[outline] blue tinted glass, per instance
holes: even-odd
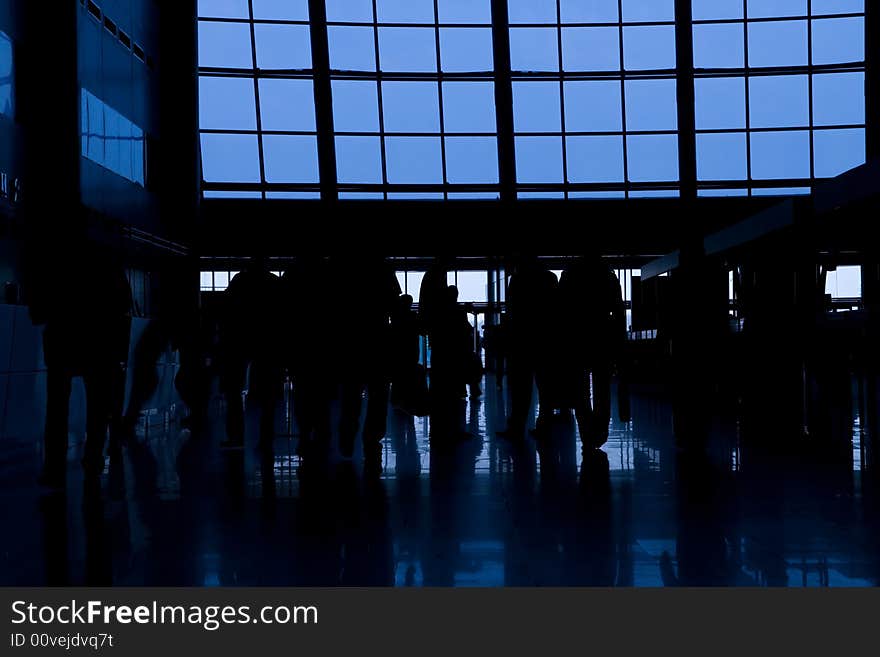
[[[760,179],[810,178],[810,144],[809,131],[784,131],[780,132],[752,133],[750,137],[752,178]]]
[[[746,137],[745,133],[717,133],[713,134],[697,134],[697,174],[698,180],[743,180],[748,177],[747,168],[747,156]]]
[[[431,183],[438,184],[442,182],[442,168],[440,139],[431,137],[389,137],[385,140],[388,182],[394,184],[404,184]]]
[[[294,131],[315,131],[315,113],[313,83],[311,79],[261,79],[259,84],[262,125],[263,130]]]
[[[809,187],[778,187],[776,188],[754,188],[752,192],[753,196],[782,196],[805,195],[810,194],[811,190]]]
[[[624,191],[594,192],[575,192],[569,192],[569,199],[624,199],[626,195]]]
[[[566,131],[574,132],[613,132],[622,130],[621,90],[619,81],[565,81],[564,86],[565,112]]]
[[[256,116],[253,80],[244,78],[226,78],[203,76],[199,78],[199,103],[200,127],[204,129],[256,130]]]
[[[587,27],[585,28],[563,28],[562,33],[563,55],[563,68],[567,71],[620,71],[619,31],[618,27]]]
[[[88,114],[87,135],[88,133],[87,157],[97,162],[102,162],[104,157],[105,128],[104,121],[104,104],[94,96],[89,94],[87,98]]]
[[[865,60],[865,26],[863,18],[841,18],[839,19],[830,19],[814,20],[812,27],[813,64],[817,65],[854,62],[859,62]]]
[[[555,28],[510,28],[510,45],[511,67],[513,71],[559,71],[557,32]]]
[[[448,137],[445,141],[447,173],[448,182],[455,184],[498,183],[497,143],[495,137]]]
[[[253,10],[255,19],[305,21],[309,21],[308,0],[252,0]]]
[[[521,23],[556,23],[557,18],[556,9],[556,0],[508,0],[508,15],[510,24]]]
[[[334,129],[340,132],[378,132],[379,124],[377,84],[373,81],[347,80],[333,80],[332,86]]]
[[[743,17],[743,4],[742,0],[692,0],[692,16],[694,20],[734,19]]]
[[[517,192],[517,199],[530,200],[561,200],[565,198],[564,192],[540,191],[535,192]]]
[[[747,6],[748,18],[766,18],[790,16],[803,16],[807,14],[807,0],[748,0]]]
[[[104,117],[105,127],[105,153],[103,162],[101,164],[112,171],[117,171],[119,168],[120,155],[119,146],[120,121],[122,117],[112,108],[105,107]]]
[[[748,56],[750,66],[755,67],[788,66],[806,65],[808,48],[807,39],[807,21],[773,21],[769,22],[750,23],[748,28],[749,48]]]
[[[266,199],[283,199],[306,200],[315,200],[320,199],[320,192],[311,192],[305,191],[303,192],[266,192]]]
[[[814,16],[819,15],[850,13],[861,13],[865,11],[865,4],[864,0],[812,0],[811,12]]]
[[[566,138],[567,171],[569,181],[573,183],[618,182],[624,182],[623,136],[571,136]]]
[[[814,125],[837,125],[860,124],[865,122],[865,74],[861,72],[849,73],[818,74],[813,77],[813,117]]]
[[[561,0],[561,19],[563,23],[618,23],[618,0]]]
[[[450,192],[447,197],[450,200],[496,200],[500,198],[499,193],[497,192]]]
[[[677,135],[637,135],[627,137],[627,159],[629,180],[633,182],[677,181],[678,177],[678,152]]]
[[[203,179],[207,182],[260,182],[259,153],[258,144],[256,135],[201,134],[201,154]]]
[[[555,82],[533,81],[524,82],[518,81],[513,83],[514,119],[514,129],[518,132],[561,132],[561,113],[559,84]]]
[[[229,23],[200,21],[198,26],[199,36],[199,66],[204,67],[252,68],[253,66],[249,24],[241,23]]]
[[[563,183],[562,146],[561,137],[516,137],[515,146],[517,181],[524,183]]]
[[[696,24],[693,29],[694,47],[694,64],[696,68],[742,68],[744,64],[744,39],[743,24]]]
[[[677,190],[636,190],[629,193],[629,198],[676,198],[680,196],[680,192]]]
[[[697,197],[744,197],[748,196],[748,190],[744,189],[707,189],[705,190],[698,190]]]
[[[735,128],[745,128],[746,121],[745,108],[745,78],[697,78],[695,82],[695,110],[696,126],[698,130]]]
[[[818,130],[814,132],[814,143],[815,173],[816,177],[833,177],[865,163],[866,159],[866,138],[864,129],[850,129],[848,130]]]
[[[443,200],[444,196],[442,192],[389,192],[387,198],[390,200]]]
[[[258,67],[266,69],[307,69],[311,67],[310,35],[308,25],[288,25],[256,24],[255,29]]]
[[[372,28],[368,27],[344,26],[328,26],[328,35],[330,63],[331,68],[337,70],[364,71],[376,71],[374,34]]]
[[[474,23],[491,24],[491,5],[490,0],[438,0],[438,14],[440,23]]]
[[[325,0],[327,21],[350,22],[362,22],[373,23],[373,13],[372,0]]]
[[[672,79],[663,79],[659,80],[630,80],[625,83],[626,101],[626,116],[627,130],[632,131],[673,130],[677,128],[677,112],[676,81]]]
[[[674,68],[676,64],[675,49],[675,26],[634,26],[624,28],[624,64],[626,70],[645,70],[668,69]]]
[[[622,0],[622,12],[624,22],[674,21],[675,16],[674,5],[674,0]]]
[[[494,87],[492,82],[443,82],[444,126],[446,132],[494,132],[496,128],[495,113]]]
[[[439,112],[438,85],[434,82],[382,82],[382,96],[384,125],[386,132],[439,132]]]
[[[203,198],[234,199],[262,199],[262,193],[257,191],[247,192],[249,191],[215,191],[207,190],[203,192]],[[202,288],[213,289],[212,272],[202,272]]]
[[[318,182],[318,176],[317,139],[313,136],[263,135],[263,150],[266,181],[270,183],[295,183]]]
[[[11,117],[14,117],[14,111],[13,76],[14,72],[13,57],[13,49],[12,42],[4,33],[0,32],[0,114]]]
[[[436,59],[434,29],[430,28],[387,28],[379,28],[379,42],[380,66],[383,71],[410,72],[436,72]]]
[[[359,136],[336,136],[336,146],[337,174],[339,183],[382,183],[381,146],[379,137]]]
[[[249,18],[248,0],[198,0],[198,17],[229,18]]]
[[[440,28],[441,62],[442,70],[449,72],[490,71],[494,68],[492,37],[491,28]]]
[[[122,176],[132,181],[134,175],[133,162],[134,143],[132,133],[133,124],[123,117],[120,117],[120,121],[118,126],[119,136],[119,142],[118,146],[119,154],[119,162],[117,172]]]
[[[340,192],[338,197],[342,200],[383,200],[385,195],[381,192]]]
[[[752,128],[773,127],[796,127],[809,125],[809,110],[808,77],[804,75],[788,75],[782,76],[750,77],[749,82],[750,123]]]
[[[376,0],[378,21],[388,23],[434,23],[434,13],[433,0]]]

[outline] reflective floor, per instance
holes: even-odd
[[[545,438],[514,445],[494,435],[504,424],[504,393],[489,379],[483,397],[465,405],[462,419],[470,438],[432,436],[430,421],[392,410],[384,450],[384,474],[372,478],[351,462],[302,463],[296,452],[296,438],[280,435],[268,456],[251,446],[240,452],[220,452],[220,408],[213,429],[200,436],[175,428],[149,427],[108,466],[100,491],[83,489],[76,448],[71,448],[68,495],[47,495],[34,484],[39,456],[35,441],[7,442],[0,453],[0,510],[4,529],[0,543],[0,585],[153,585],[640,586],[710,585],[873,586],[880,582],[880,499],[863,471],[862,432],[856,412],[848,439],[834,447],[747,450],[737,419],[714,419],[706,456],[687,456],[675,448],[670,405],[656,390],[634,390],[630,423],[613,422],[610,439],[601,452],[583,456],[573,420],[555,415]],[[287,418],[278,417],[282,435]]]

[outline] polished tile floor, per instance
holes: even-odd
[[[319,465],[300,462],[295,439],[280,434],[269,456],[252,447],[240,452],[220,452],[220,412],[214,429],[201,436],[173,427],[150,427],[107,468],[100,491],[83,490],[75,448],[71,449],[68,494],[48,496],[33,483],[39,454],[34,441],[7,441],[0,451],[2,535],[0,539],[0,585],[166,585],[627,586],[646,587],[683,585],[874,586],[880,583],[880,498],[863,470],[863,436],[857,412],[841,449],[749,451],[736,418],[715,419],[706,456],[688,457],[674,447],[670,404],[656,390],[634,390],[631,422],[613,422],[610,439],[601,452],[583,456],[574,423],[563,415],[552,418],[548,437],[514,446],[494,435],[503,425],[504,394],[488,379],[485,396],[464,406],[461,419],[472,438],[452,440],[432,435],[431,421],[392,410],[384,450],[384,474],[368,477],[359,466],[332,459]]]

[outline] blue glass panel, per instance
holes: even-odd
[[[14,77],[13,46],[12,41],[2,32],[0,32],[0,115],[4,115],[10,117],[14,117],[14,86],[13,81]]]
[[[440,23],[470,23],[491,24],[491,5],[490,0],[438,0],[438,14]]]
[[[676,64],[675,45],[675,26],[633,26],[624,28],[624,65],[626,70],[645,70],[668,69],[674,68]]]
[[[673,130],[677,128],[677,112],[676,81],[672,79],[662,79],[658,80],[629,80],[625,82],[626,102],[626,118],[627,130],[632,131]]]
[[[338,197],[342,200],[383,200],[385,195],[381,192],[340,192]]]
[[[318,169],[317,140],[315,136],[263,135],[263,149],[266,181],[272,183],[301,183],[318,181]]]
[[[328,34],[330,65],[333,70],[366,71],[376,71],[374,32],[371,27],[343,26],[328,26]]]
[[[199,103],[200,127],[204,129],[256,130],[256,114],[254,96],[254,84],[252,79],[202,76],[199,80]]]
[[[696,24],[693,29],[694,39],[694,64],[696,68],[742,68],[744,64],[744,30],[743,25],[734,23],[730,24]]]
[[[336,144],[337,174],[339,183],[382,183],[381,143],[379,137],[361,136],[337,136],[335,140]]]
[[[569,192],[569,199],[624,199],[626,195],[624,191],[593,192],[581,192],[576,191],[572,192]]]
[[[808,53],[807,34],[807,21],[779,21],[750,23],[748,28],[749,50],[748,55],[750,67],[797,66],[806,65]]]
[[[810,178],[810,144],[809,131],[786,131],[781,132],[754,133],[750,134],[751,162],[752,178],[760,179]]]
[[[419,82],[406,81],[402,82],[382,82],[382,96],[384,125],[386,132],[440,132],[438,88],[436,82]]]
[[[736,128],[745,128],[746,121],[745,104],[745,78],[697,78],[695,82],[695,108],[696,126],[698,130]]]
[[[418,183],[429,184],[438,184],[442,182],[442,167],[440,139],[432,137],[388,137],[385,141],[388,182],[394,184],[414,184]]]
[[[259,153],[257,135],[201,134],[202,171],[204,180],[208,182],[260,182]]]
[[[811,190],[809,187],[778,187],[776,188],[755,188],[751,191],[753,196],[769,197],[770,196],[791,196],[806,195],[810,194]]]
[[[258,67],[265,69],[311,69],[311,56],[309,27],[305,25],[294,25],[256,24],[255,29]]]
[[[283,20],[298,21],[309,21],[308,0],[252,0],[254,16],[255,19]]]
[[[330,22],[336,21],[341,22],[360,22],[373,23],[373,11],[372,0],[325,0],[327,20]]]
[[[378,21],[385,23],[434,23],[434,11],[433,0],[376,0]]]
[[[538,191],[534,192],[517,192],[517,199],[528,200],[561,200],[565,198],[564,192],[544,191]]]
[[[564,86],[566,131],[575,132],[598,132],[602,131],[617,132],[622,130],[621,84],[617,81],[565,81]]]
[[[814,16],[832,14],[855,13],[863,13],[865,10],[865,0],[812,0],[812,4],[811,11]]]
[[[674,0],[622,0],[622,13],[624,22],[643,22],[666,21],[674,21],[675,17]]]
[[[511,67],[514,71],[559,71],[557,32],[555,28],[510,28],[510,45]]]
[[[524,183],[563,183],[562,144],[561,137],[516,137],[515,142],[517,181]]]
[[[447,174],[448,182],[456,184],[498,183],[497,140],[493,137],[447,137],[445,143]]]
[[[199,66],[206,67],[246,68],[250,70],[253,66],[249,24],[242,23],[231,23],[200,21],[198,26],[199,38]]]
[[[494,67],[492,36],[491,28],[441,28],[440,33],[441,57],[441,66],[443,71],[450,72],[491,71]]]
[[[263,130],[296,131],[315,131],[315,114],[313,82],[309,79],[261,79],[259,83],[262,126]]]
[[[561,132],[561,119],[560,90],[558,82],[544,81],[515,81],[513,85],[514,117],[514,129],[518,132]]]
[[[561,19],[563,23],[618,23],[618,0],[561,0]]]
[[[747,156],[747,142],[745,133],[717,133],[713,134],[697,134],[697,180],[744,180],[748,177]]]
[[[636,190],[629,193],[629,198],[678,198],[681,193],[677,190]]]
[[[557,18],[556,9],[556,0],[508,0],[508,16],[510,24],[523,23],[556,23]]]
[[[436,72],[436,62],[435,39],[433,28],[397,28],[387,27],[379,29],[379,42],[380,66],[383,71],[410,72]]]
[[[743,4],[742,0],[692,0],[692,16],[694,20],[732,19],[743,18]]]
[[[586,27],[584,28],[563,28],[562,33],[563,55],[563,68],[567,71],[620,71],[619,29],[615,27]],[[553,45],[555,47],[555,38]]]
[[[803,16],[807,14],[807,0],[748,0],[747,6],[748,18],[768,18],[790,16]]]
[[[697,197],[744,197],[748,196],[748,190],[744,189],[707,189],[705,190],[698,190]]]
[[[773,76],[751,77],[749,81],[749,99],[751,128],[769,127],[796,127],[809,125],[809,102],[808,77],[804,75],[785,75],[783,76]]]
[[[499,192],[450,192],[447,196],[449,200],[496,200],[500,198]]]
[[[574,136],[566,138],[566,148],[568,180],[574,183],[623,182],[624,178],[623,136]]]
[[[227,18],[249,18],[248,0],[198,0],[198,17]]]
[[[496,132],[495,111],[494,86],[492,82],[443,82],[444,125],[446,132]]]
[[[866,163],[866,138],[864,129],[848,129],[846,130],[818,130],[814,132],[814,143],[815,173],[816,177],[833,177]]]
[[[861,72],[849,73],[816,74],[813,78],[813,117],[814,125],[834,125],[861,124],[865,122],[865,74]]]
[[[266,199],[279,199],[302,200],[316,200],[320,199],[320,192],[304,191],[285,191],[283,192],[266,192]]]
[[[373,81],[351,80],[333,80],[332,85],[334,129],[341,132],[378,132],[379,128],[378,95],[377,83]]]
[[[678,144],[676,135],[637,135],[627,137],[627,160],[629,180],[633,182],[677,181],[678,177]]]
[[[203,192],[203,198],[232,199],[262,199],[262,193],[257,191],[217,191],[207,190]],[[202,272],[202,288],[213,289],[213,280],[211,272]]]
[[[865,24],[863,18],[840,18],[838,19],[828,19],[814,20],[812,26],[813,64],[820,65],[865,61]]]

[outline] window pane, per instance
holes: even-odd
[[[257,63],[260,68],[269,69],[311,69],[311,57],[309,27],[304,25],[285,25],[259,24],[254,27],[257,47]]]
[[[444,125],[446,132],[495,132],[496,127],[495,116],[495,104],[493,82],[443,82]]]
[[[327,21],[352,22],[362,22],[373,23],[373,15],[372,0],[325,0]]]
[[[442,28],[440,32],[441,60],[442,70],[451,72],[490,71],[494,68],[492,37],[491,28]]]
[[[744,33],[742,24],[698,24],[693,27],[694,41],[694,64],[696,68],[742,68],[744,64]]]
[[[851,129],[847,130],[819,130],[814,132],[815,177],[833,177],[865,163],[866,159],[866,141],[864,129]]]
[[[474,23],[491,24],[491,7],[490,0],[438,0],[438,14],[440,23]]]
[[[756,179],[805,178],[810,177],[810,154],[809,131],[786,131],[784,132],[752,133],[750,137],[752,177]]]
[[[676,64],[675,51],[675,26],[635,26],[624,28],[624,65],[626,70],[645,70],[668,69],[674,68]]]
[[[813,115],[814,125],[861,124],[865,122],[865,73],[851,73],[818,74],[813,77],[813,98],[814,110]]]
[[[556,0],[508,0],[508,14],[510,23],[556,23]]]
[[[308,0],[252,0],[253,5],[254,19],[259,19],[303,21],[309,21]]]
[[[865,4],[864,0],[812,0],[811,10],[813,15],[835,14],[848,13],[863,13],[865,10]]]
[[[376,0],[378,21],[388,23],[434,23],[433,6],[433,0]]]
[[[750,23],[748,28],[749,48],[748,58],[751,67],[791,66],[801,66],[807,64],[807,21],[774,21],[772,22]]]
[[[439,112],[438,85],[433,82],[382,82],[384,128],[388,132],[439,132]]]
[[[493,137],[450,137],[445,140],[447,173],[448,182],[455,184],[480,183],[498,183],[497,140]]]
[[[634,131],[674,130],[677,126],[677,112],[676,81],[671,79],[660,80],[630,80],[625,83],[626,101],[626,118],[627,130]]]
[[[557,32],[555,28],[510,28],[510,45],[511,67],[513,71],[559,71]]]
[[[250,32],[249,25],[242,23],[225,23],[200,21],[198,27],[199,37],[199,67],[210,67],[243,68],[249,69],[253,67]]]
[[[320,199],[320,192],[312,192],[308,191],[298,192],[287,192],[284,191],[280,192],[266,192],[266,199],[283,199],[306,200],[316,200]]]
[[[386,147],[387,169],[389,183],[431,183],[438,184],[442,182],[442,169],[440,139],[431,137],[390,137],[385,140]]]
[[[730,19],[743,18],[743,4],[742,0],[692,0],[692,16],[694,20]]]
[[[674,0],[622,0],[622,12],[624,22],[641,22],[664,21],[672,21],[675,19],[674,8]]]
[[[864,41],[865,37],[865,26],[863,18],[843,18],[839,19],[825,19],[813,21],[812,29],[813,63],[818,65],[864,61],[865,57]]]
[[[747,170],[747,146],[745,133],[697,134],[697,172],[698,180],[744,180],[748,177]]]
[[[256,116],[253,80],[244,78],[227,78],[203,76],[199,78],[199,99],[200,127],[204,129],[256,130]]]
[[[629,193],[629,198],[678,198],[681,193],[677,190],[634,190]]]
[[[328,26],[328,35],[330,63],[331,68],[337,70],[364,71],[375,71],[375,47],[373,29],[369,27],[339,26]]]
[[[563,55],[563,68],[567,71],[620,71],[619,31],[617,27],[587,27],[585,28],[563,28],[562,33]]]
[[[678,177],[678,156],[677,135],[638,135],[627,137],[627,159],[629,179],[634,182],[645,182],[676,181]]]
[[[436,72],[436,59],[434,30],[430,28],[399,28],[387,27],[379,29],[379,42],[380,64],[383,71],[413,72]]]
[[[778,187],[776,188],[755,188],[751,191],[753,196],[769,197],[772,196],[784,196],[807,195],[811,193],[811,188],[807,187]]]
[[[201,134],[202,167],[203,177],[206,182],[260,182],[259,153],[257,135]]]
[[[624,182],[623,136],[573,136],[566,138],[567,169],[569,181],[573,183]]]
[[[750,109],[750,120],[752,128],[771,127],[796,127],[809,125],[809,108],[808,79],[806,75],[787,75],[779,76],[753,77],[749,79]]]
[[[744,197],[748,196],[748,190],[744,189],[707,189],[705,190],[698,190],[697,197]]]
[[[746,121],[745,108],[745,78],[697,78],[695,82],[695,106],[696,126],[698,130],[733,128],[745,128]]]
[[[11,40],[0,30],[0,115],[4,115],[11,118],[15,115],[14,108],[15,100],[13,86],[14,75],[13,46]],[[82,96],[84,104],[86,96]]]
[[[790,16],[803,16],[807,14],[807,0],[748,0],[747,9],[749,18],[766,18]]]
[[[380,138],[367,136],[336,136],[336,146],[337,174],[339,183],[382,183],[381,150]]]
[[[514,120],[514,129],[518,132],[561,132],[560,88],[558,83],[541,81],[535,82],[513,82]]]
[[[332,86],[334,129],[340,132],[378,132],[379,124],[377,83],[373,81],[350,80],[333,80]]]
[[[317,182],[318,176],[317,139],[313,136],[263,135],[263,149],[266,181],[272,183],[294,183]]]
[[[198,17],[231,18],[249,18],[249,13],[248,4],[247,0],[198,0]]]
[[[622,130],[621,88],[619,81],[566,81],[564,85],[566,130],[572,132],[616,132]]]
[[[563,183],[562,148],[562,142],[561,137],[516,137],[515,142],[517,181],[524,183]]]
[[[618,23],[618,0],[561,0],[561,19],[563,23]]]
[[[263,130],[294,131],[315,131],[315,110],[313,93],[313,82],[309,79],[261,79],[259,83],[262,126]]]

